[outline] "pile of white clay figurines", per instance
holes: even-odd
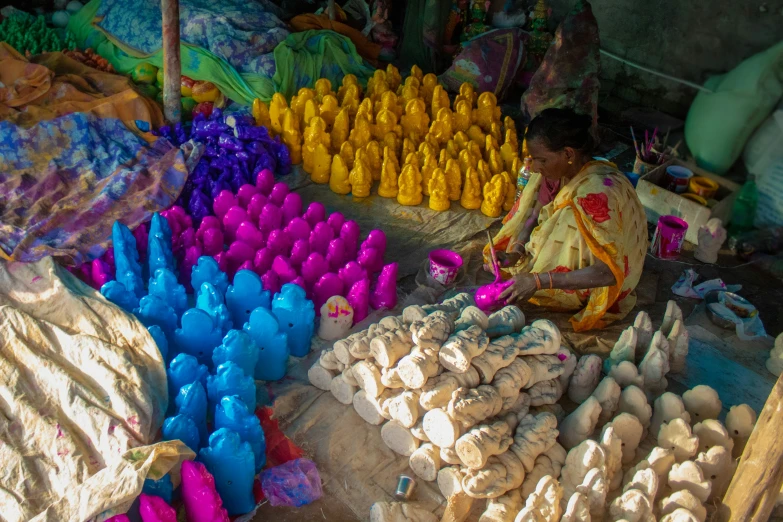
[[[595,355],[577,356],[561,344],[560,330],[549,320],[538,320],[527,326],[519,308],[507,307],[488,316],[474,306],[470,294],[460,294],[437,305],[406,307],[401,316],[387,317],[364,330],[337,341],[308,371],[310,382],[353,408],[368,423],[381,426],[382,440],[396,453],[408,457],[411,470],[422,480],[436,482],[445,499],[459,493],[478,499],[489,499],[479,522],[638,521],[705,521],[708,505],[721,498],[732,478],[738,458],[757,418],[749,405],[732,406],[724,424],[717,420],[723,406],[716,392],[708,386],[697,386],[680,397],[667,391],[666,373],[682,370],[689,345],[680,309],[670,300],[662,326],[655,332],[647,312],[640,312],[633,325],[623,332],[606,361]],[[377,502],[371,509],[372,522],[437,521],[437,516],[413,503]],[[563,395],[579,406],[568,416],[558,402]]]

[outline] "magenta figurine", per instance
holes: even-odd
[[[309,240],[312,229],[307,221],[303,218],[299,217],[294,217],[287,225],[285,229],[293,240],[297,240],[301,239],[309,242]]]
[[[228,514],[223,507],[221,498],[215,487],[214,477],[210,474],[202,462],[184,461],[181,468],[182,486],[182,497],[188,522],[229,522]]]
[[[494,282],[478,288],[475,294],[475,301],[477,307],[486,312],[490,312],[498,309],[508,303],[501,301],[499,297],[503,291],[513,284],[513,280],[503,281],[501,279],[499,265],[495,251],[492,237],[487,230],[489,242],[493,270],[496,275]]]
[[[312,252],[302,266],[300,272],[308,287],[312,288],[318,281],[329,269],[329,265],[322,255],[316,252]]]
[[[255,223],[257,223],[262,211],[264,206],[268,203],[268,197],[260,193],[256,193],[250,200],[246,208],[248,212],[250,219]]]
[[[203,247],[203,254],[206,255],[214,256],[222,252],[224,247],[224,236],[223,231],[219,228],[211,228],[204,232],[202,241]]]
[[[339,236],[342,226],[345,222],[345,218],[343,214],[339,212],[335,212],[330,214],[327,220],[327,222],[332,228],[336,237]]]
[[[148,254],[148,244],[149,240],[148,235],[148,230],[145,224],[141,224],[132,233],[136,240],[137,249],[138,251],[139,259],[146,259]]]
[[[211,229],[217,229],[222,230],[222,225],[221,218],[214,216],[205,216],[202,220],[197,230],[196,235],[198,240],[203,242],[203,237],[205,232]]]
[[[256,252],[253,263],[254,271],[257,274],[263,275],[264,274],[271,269],[272,265],[275,255],[272,251],[266,248],[262,248]]]
[[[298,270],[310,254],[309,242],[302,239],[298,239],[293,244],[289,261],[292,266]]]
[[[119,514],[108,518],[107,518],[105,522],[130,522],[130,521],[129,517],[125,514]]]
[[[233,242],[236,238],[236,231],[241,223],[249,219],[247,212],[248,211],[237,205],[232,207],[231,207],[223,218],[223,224],[224,236],[227,243]]]
[[[347,300],[354,310],[354,324],[359,323],[367,317],[369,312],[369,296],[370,284],[368,279],[363,279],[353,284],[346,296]]]
[[[241,207],[247,209],[252,198],[254,196],[260,192],[260,191],[255,185],[246,184],[241,186],[237,192],[237,199]]]
[[[254,269],[253,261],[249,260],[248,260],[244,262],[237,268],[237,272],[242,270],[246,270],[253,271]]]
[[[266,248],[272,251],[276,255],[282,255],[287,256],[290,254],[290,250],[292,246],[292,242],[287,233],[283,230],[276,229],[271,231],[267,239]]]
[[[282,211],[278,206],[270,202],[266,204],[262,210],[258,220],[258,229],[267,234],[274,230],[281,228],[282,220]]]
[[[269,196],[269,201],[279,207],[281,207],[286,197],[289,193],[289,188],[285,183],[279,182],[274,185],[271,192]]]
[[[143,522],[177,522],[176,510],[172,507],[162,498],[157,496],[153,496],[142,493],[139,500],[139,512]]]
[[[360,249],[374,248],[380,252],[381,257],[385,255],[387,244],[386,234],[382,230],[375,229],[369,232],[367,239],[361,244]]]
[[[301,197],[298,193],[287,193],[281,207],[283,215],[283,223],[288,224],[293,218],[301,216],[303,205]]]
[[[328,247],[326,258],[329,263],[331,271],[336,272],[346,263],[345,248],[345,244],[342,238],[338,237],[331,240]]]
[[[397,305],[397,283],[398,263],[391,263],[383,267],[377,281],[375,289],[370,296],[370,306],[377,310],[383,308],[391,310]]]
[[[241,241],[251,246],[255,250],[265,247],[266,241],[263,233],[250,221],[246,221],[241,223],[236,232],[236,237],[238,241]]]
[[[279,292],[282,285],[277,274],[274,270],[270,270],[261,276],[263,288],[273,294]]]
[[[212,256],[215,261],[217,262],[219,270],[225,273],[229,272],[228,271],[228,262],[225,251],[222,251],[217,254]]]
[[[114,279],[110,266],[100,259],[95,259],[90,264],[91,279],[93,283],[93,287],[99,290],[105,283]]]
[[[250,245],[240,240],[235,240],[230,246],[226,254],[228,266],[228,274],[231,279],[241,265],[247,261],[252,261],[254,258],[256,250]]]
[[[230,208],[238,205],[237,199],[231,191],[227,190],[222,190],[214,200],[213,205],[213,211],[216,217],[221,221],[228,212]]]
[[[358,249],[360,231],[359,226],[356,221],[350,220],[341,225],[340,236],[345,243],[346,251],[346,257],[351,260],[355,259]]]
[[[326,210],[323,204],[319,202],[312,202],[308,207],[303,217],[307,220],[311,227],[315,227],[317,223],[325,221],[326,217]]]
[[[294,284],[301,287],[303,289],[307,290],[306,284],[304,280],[301,276],[299,276],[290,282],[292,283],[290,284]]]
[[[309,240],[311,252],[317,252],[323,255],[326,255],[330,241],[335,237],[332,229],[327,223],[322,221],[315,224],[310,236]]]
[[[313,289],[313,299],[314,309],[316,313],[320,314],[320,310],[324,303],[331,297],[337,295],[342,295],[344,292],[345,286],[342,279],[334,273],[329,272],[324,274],[315,285]]]
[[[277,274],[281,285],[288,283],[294,280],[298,275],[295,269],[291,265],[287,257],[279,255],[274,258],[272,266],[272,270]]]
[[[178,205],[175,205],[164,211],[160,212],[161,216],[167,219],[173,236],[179,236],[186,229],[192,227],[193,223],[191,217],[186,213],[185,209]]]
[[[263,169],[265,170],[260,171],[256,177],[256,186],[264,196],[269,196],[275,183],[274,180],[274,175],[272,171],[268,169]]]
[[[370,247],[368,248],[362,248],[357,255],[357,261],[367,272],[370,275],[374,274],[380,271],[383,266],[383,253],[376,248]]]
[[[368,275],[365,269],[361,267],[356,261],[349,261],[343,268],[339,269],[338,274],[347,289],[350,289],[354,283],[360,280],[368,278]]]
[[[198,245],[196,245],[187,249],[180,265],[180,274],[179,279],[187,291],[192,293],[194,289],[192,287],[191,283],[192,269],[197,264],[198,260],[202,255],[202,248]]]

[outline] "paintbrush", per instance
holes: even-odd
[[[644,145],[643,159],[647,162],[648,145],[649,135],[647,129],[645,129],[645,136],[643,145]]]
[[[675,156],[676,152],[682,141],[683,140],[679,140],[672,149],[670,153],[673,156]]]
[[[669,127],[665,136],[662,147],[662,151],[664,151],[666,150],[666,146],[668,142],[669,135],[670,133],[671,127]]]
[[[640,156],[640,152],[635,135],[634,131],[632,126],[630,126],[631,133],[635,150],[635,152],[638,158]]]
[[[653,132],[652,137],[648,146],[648,154],[651,152],[655,142],[655,140],[657,133],[658,128],[656,127]]]
[[[491,257],[493,265],[494,274],[497,275],[499,274],[499,265],[496,252],[494,247],[494,243],[490,232],[488,230],[486,231],[490,247]]]

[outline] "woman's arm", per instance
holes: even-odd
[[[545,273],[539,274],[542,289],[578,290],[611,286],[616,284],[616,278],[608,266],[599,259],[596,263],[586,268],[564,273]],[[537,288],[534,275],[525,273],[514,276],[513,283],[499,297],[509,302],[514,302],[520,300],[528,300],[536,293]]]

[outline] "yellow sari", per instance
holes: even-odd
[[[502,277],[508,278],[518,273],[570,272],[588,267],[601,260],[609,267],[616,279],[616,285],[583,290],[544,289],[537,292],[529,302],[554,311],[579,311],[570,320],[576,332],[601,328],[627,315],[637,302],[634,290],[640,279],[648,245],[646,217],[642,206],[630,182],[613,164],[602,161],[591,161],[580,172],[561,188],[553,201],[541,209],[536,227],[525,247],[526,255],[516,265],[502,270]],[[496,249],[510,251],[515,244],[535,204],[542,179],[540,175],[534,174],[517,203],[504,220],[504,225],[494,239]],[[489,263],[489,247],[484,250],[485,261]],[[542,283],[546,286],[548,279],[542,277]]]

